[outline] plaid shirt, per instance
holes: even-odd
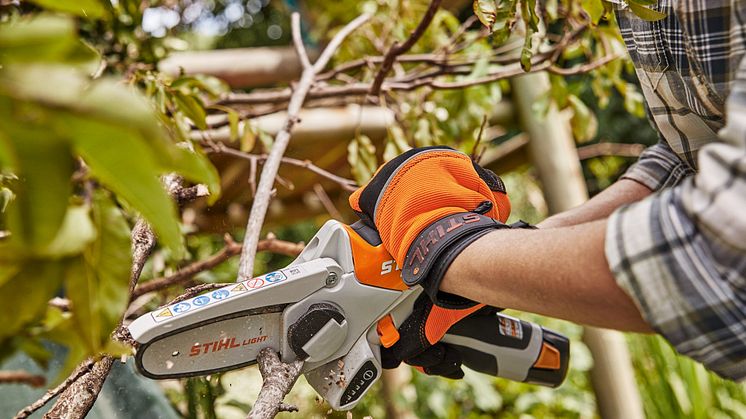
[[[680,353],[690,356],[724,377],[740,379],[746,378],[746,60],[742,60],[746,46],[746,0],[660,0],[654,8],[668,15],[659,22],[647,22],[638,18],[622,5],[618,7],[617,16],[622,35],[635,66],[648,107],[651,120],[662,140],[644,152],[640,159],[624,176],[659,192],[643,200],[616,210],[609,219],[605,246],[607,259],[618,283],[633,299],[650,325],[673,344]]]

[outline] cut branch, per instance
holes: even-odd
[[[288,406],[282,402],[285,396],[290,390],[300,375],[303,365],[303,361],[298,360],[288,364],[283,363],[279,358],[276,352],[270,348],[264,348],[260,352],[257,358],[259,369],[263,379],[263,384],[256,402],[246,419],[267,419],[275,417],[281,408],[288,410]]]
[[[421,37],[432,21],[440,5],[441,0],[432,0],[417,27],[412,32],[408,38],[404,43],[400,44],[396,42],[392,45],[385,55],[380,68],[375,77],[369,92],[370,96],[379,96],[384,80],[391,69],[397,57],[409,51],[412,47]]]
[[[313,65],[305,68],[300,80],[296,86],[289,102],[286,119],[283,129],[278,132],[275,138],[269,155],[263,167],[260,179],[253,202],[246,230],[238,273],[238,281],[252,277],[254,261],[262,225],[268,208],[272,190],[282,157],[289,142],[293,127],[298,121],[298,114],[315,79],[316,74],[324,69],[334,53],[349,34],[368,20],[371,15],[363,14],[348,24],[336,34]],[[305,49],[300,39],[294,39],[296,50],[301,51]],[[293,18],[293,25],[299,25],[299,18]],[[299,32],[299,27],[293,30]]]

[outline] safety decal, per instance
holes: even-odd
[[[252,289],[256,289],[261,288],[264,284],[264,280],[261,278],[254,278],[246,281],[246,286]]]
[[[165,308],[156,314],[154,314],[155,319],[158,320],[159,320],[160,317],[161,319],[171,317],[173,316],[173,314],[169,308]]]
[[[246,286],[242,283],[240,283],[229,291],[233,292],[231,293],[242,293],[247,291],[247,290]]]
[[[171,309],[175,314],[179,314],[188,311],[191,307],[190,303],[184,302],[180,302],[182,303],[178,303],[171,307]]]
[[[265,275],[264,278],[267,282],[274,283],[282,281],[286,279],[286,276],[280,271],[275,271],[277,272],[272,272]]]
[[[221,300],[230,296],[230,292],[226,289],[220,289],[213,292],[212,291],[211,297],[216,300]],[[237,286],[233,289],[238,288]]]
[[[210,297],[205,295],[204,295],[196,297],[192,301],[192,303],[196,306],[202,306],[206,305],[210,303]]]

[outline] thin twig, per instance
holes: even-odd
[[[391,69],[398,56],[403,54],[411,49],[414,44],[419,40],[432,21],[439,7],[442,0],[432,0],[417,27],[411,33],[407,40],[400,44],[396,42],[392,45],[385,55],[382,64],[377,73],[371,86],[369,94],[372,96],[379,96],[384,80]]]
[[[554,74],[564,76],[568,76],[586,73],[596,69],[622,57],[622,54],[609,54],[591,62],[574,66],[570,68],[563,68],[553,65],[548,68],[548,71]]]
[[[304,69],[312,67],[306,50],[303,45],[302,37],[300,27],[300,17],[299,13],[293,13],[291,16],[291,20],[292,38],[295,51],[299,58]]]
[[[35,387],[41,387],[45,385],[46,381],[45,377],[42,375],[32,374],[25,371],[0,371],[0,384],[26,384]]]
[[[276,135],[269,155],[263,168],[247,224],[241,259],[239,263],[238,280],[242,280],[251,277],[261,228],[264,221],[269,204],[272,188],[284,153],[289,142],[292,129],[298,121],[298,115],[317,73],[323,69],[346,37],[370,18],[369,14],[363,14],[348,24],[336,34],[312,66],[304,69],[300,80],[297,84],[289,102],[286,119],[283,127]],[[304,49],[302,43],[295,48],[299,50]],[[299,19],[293,21],[298,23]]]
[[[461,89],[467,87],[489,83],[516,76],[546,70],[556,74],[568,76],[586,73],[607,64],[617,58],[615,54],[609,55],[588,63],[568,68],[560,68],[554,64],[555,53],[561,50],[559,45],[544,53],[536,54],[532,59],[532,67],[529,72],[525,72],[518,63],[514,62],[481,77],[450,82],[442,80],[438,77],[458,75],[467,75],[472,72],[472,68],[461,64],[455,65],[442,65],[436,70],[415,75],[407,75],[385,81],[380,88],[382,92],[405,91],[410,91],[423,87],[428,87],[439,90]],[[252,105],[288,102],[293,92],[289,89],[244,93],[231,93],[217,103],[226,106],[235,105]],[[313,87],[307,94],[308,99],[322,99],[346,97],[356,97],[368,95],[373,86],[371,83],[360,82],[341,85],[323,85]]]
[[[342,215],[331,200],[329,196],[321,185],[317,183],[312,187],[315,193],[319,200],[332,218],[339,221],[344,221]]]
[[[480,125],[479,131],[470,155],[472,161],[478,164],[479,162],[479,158],[482,155],[478,151],[479,146],[483,137],[484,130],[486,126],[489,117],[485,114],[483,117],[482,123]]]
[[[358,188],[357,183],[353,180],[336,175],[315,165],[309,160],[302,160],[284,156],[280,159],[282,163],[304,168],[322,177],[332,181],[338,184],[345,190],[352,192]],[[251,161],[254,164],[261,162],[262,163],[266,161],[269,155],[264,154],[258,155],[244,152],[231,148],[220,142],[210,142],[204,144],[204,150],[209,153],[216,153],[228,155]]]

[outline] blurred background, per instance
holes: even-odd
[[[145,213],[123,179],[145,163],[138,148],[124,148],[116,160],[128,169],[108,177],[93,163],[102,150],[128,141],[92,124],[73,133],[80,138],[106,137],[95,146],[52,147],[71,135],[53,123],[64,112],[95,110],[102,120],[128,125],[140,115],[118,99],[118,89],[134,90],[157,118],[154,125],[170,144],[185,144],[214,165],[215,171],[201,163],[175,165],[197,173],[190,181],[211,182],[222,192],[213,204],[202,198],[183,206],[176,219],[184,238],[185,253],[166,245],[157,247],[144,268],[140,282],[167,277],[192,262],[206,259],[223,249],[225,234],[242,239],[258,173],[275,135],[282,127],[288,91],[303,70],[291,44],[290,13],[300,12],[303,39],[313,59],[339,28],[363,12],[372,13],[372,21],[346,39],[307,101],[281,167],[263,233],[291,242],[307,242],[326,220],[356,221],[346,202],[352,185],[364,183],[380,164],[411,147],[445,143],[473,155],[504,179],[514,208],[510,220],[534,223],[605,188],[617,179],[658,136],[648,124],[634,71],[616,31],[614,18],[600,1],[549,0],[538,7],[545,42],[557,44],[564,33],[585,18],[587,29],[558,53],[558,70],[483,82],[476,81],[523,61],[527,44],[535,56],[543,51],[526,41],[531,35],[507,13],[490,36],[476,18],[471,0],[445,0],[431,25],[405,59],[394,66],[392,77],[403,86],[374,97],[358,94],[323,95],[321,91],[370,82],[391,42],[406,38],[430,3],[422,0],[384,0],[349,2],[330,0],[195,0],[27,1],[0,0],[0,58],[5,74],[0,80],[2,135],[32,144],[25,160],[0,157],[0,234],[13,232],[13,207],[62,201],[61,215],[69,205],[94,205],[99,187],[123,214],[123,223],[132,227],[138,213]],[[332,412],[301,378],[285,401],[299,406],[300,413],[283,413],[281,417],[464,418],[592,418],[601,415],[599,398],[615,378],[592,375],[594,356],[584,342],[582,326],[524,313],[509,313],[562,332],[573,339],[569,378],[556,390],[498,379],[468,371],[464,380],[454,381],[426,376],[404,366],[387,373],[351,413]],[[200,378],[154,382],[136,376],[130,363],[116,365],[90,417],[244,418],[262,383],[254,367]],[[646,418],[746,418],[746,392],[742,385],[720,379],[693,362],[679,356],[659,337],[625,335],[632,373]],[[112,349],[104,343],[82,345],[54,334],[53,308],[45,308],[50,296],[65,298],[65,274],[32,298],[40,308],[27,316],[11,314],[10,304],[0,307],[11,326],[0,338],[2,370],[23,369],[46,376],[48,386],[58,383],[85,355]],[[128,318],[160,306],[192,285],[235,281],[239,258],[234,257],[175,286],[139,296],[130,306],[103,292],[100,298],[118,308],[101,330],[112,330],[122,313]],[[22,384],[0,384],[0,411],[12,414],[37,399],[45,391]],[[21,292],[36,295],[39,287],[24,288],[8,273],[14,259],[0,257],[0,292],[9,299]],[[98,101],[85,104],[76,99],[86,89],[70,71],[84,74],[83,80],[111,80],[111,90]],[[254,274],[279,269],[293,260],[291,256],[259,252]],[[56,232],[62,219],[29,210],[22,215]],[[445,81],[466,83],[464,88],[445,89],[412,83],[441,75]],[[46,261],[62,257],[28,247],[22,257]],[[612,54],[621,56],[581,72],[576,67]],[[19,180],[38,172],[44,176],[34,187],[19,187]],[[88,337],[87,326],[77,321],[66,334]],[[62,154],[70,151],[70,162],[59,163]],[[105,227],[89,214],[102,235]],[[63,178],[62,185],[44,180]],[[6,76],[11,69],[24,76]],[[69,171],[51,171],[67,164]],[[173,167],[163,163],[152,170]]]

